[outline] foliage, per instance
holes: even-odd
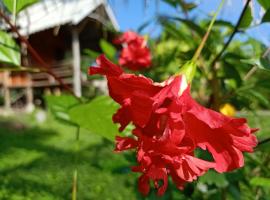
[[[251,24],[253,20],[252,11],[250,6],[249,5],[246,11],[243,16],[242,21],[240,23],[239,28],[242,29],[248,28]]]
[[[217,21],[201,57],[199,61],[199,69],[196,73],[196,77],[193,83],[194,96],[202,103],[208,106],[213,106],[216,110],[223,104],[230,103],[238,109],[255,110],[270,107],[270,100],[269,85],[266,81],[270,79],[269,66],[269,56],[265,56],[266,47],[260,41],[256,40],[245,33],[249,28],[253,22],[253,18],[250,5],[248,6],[237,28],[229,22],[225,21]],[[267,186],[269,171],[264,166],[269,166],[268,157],[259,149],[256,153],[246,158],[247,162],[245,168],[238,170],[234,172],[220,175],[213,171],[211,171],[204,176],[195,184],[191,184],[186,187],[185,191],[180,194],[171,189],[163,199],[185,198],[194,199],[252,199],[254,194],[258,194],[258,199],[267,199],[266,197],[269,193]],[[179,17],[163,16],[159,16],[158,18],[163,30],[160,37],[149,41],[153,56],[153,65],[151,69],[143,72],[145,75],[150,77],[157,81],[162,81],[178,71],[185,62],[191,59],[203,36],[209,23],[208,19],[197,21]],[[233,32],[240,35],[246,39],[236,40],[232,40],[226,50],[216,64],[212,62],[219,53]],[[171,5],[175,7],[181,6],[176,3],[180,1],[166,1]],[[258,71],[250,77],[248,75],[254,67]],[[260,133],[262,138],[267,135],[266,131]],[[217,105],[213,104],[213,97],[217,99]],[[265,177],[259,178],[259,176],[265,172]],[[268,22],[265,16],[262,22]],[[254,175],[258,177],[251,179]],[[155,198],[150,195],[150,199]],[[266,184],[260,184],[261,181]],[[261,2],[263,6],[267,6]]]
[[[116,48],[110,43],[103,39],[101,39],[100,42],[100,46],[103,52],[110,60],[115,61],[116,57],[115,58],[116,54]]]
[[[178,6],[181,7],[184,12],[187,12],[195,8],[196,8],[197,5],[196,4],[192,2],[188,2],[184,0],[162,0],[174,7],[177,8]]]
[[[127,154],[123,157],[112,153],[113,146],[111,142],[118,133],[116,125],[112,123],[111,117],[118,107],[106,96],[99,96],[88,102],[81,102],[77,99],[68,95],[45,97],[47,105],[57,122],[50,117],[43,126],[39,124],[32,119],[28,119],[21,129],[14,129],[14,124],[9,128],[6,121],[0,127],[0,143],[2,148],[0,160],[1,179],[0,194],[0,199],[69,199],[71,191],[72,172],[74,168],[74,138],[75,126],[83,129],[79,143],[81,148],[78,153],[79,161],[79,188],[78,199],[165,199],[254,199],[254,193],[257,199],[269,199],[270,172],[269,145],[260,145],[254,154],[247,156],[245,168],[226,174],[218,174],[211,170],[197,182],[187,185],[184,191],[180,192],[171,185],[165,197],[157,198],[153,192],[149,197],[144,198],[137,194],[135,179],[128,166],[134,165],[133,154]],[[198,63],[199,67],[192,85],[195,97],[203,104],[218,110],[223,104],[230,103],[238,109],[255,111],[259,109],[270,109],[270,80],[270,56],[265,53],[267,49],[263,43],[251,37],[245,32],[251,27],[254,18],[250,5],[243,14],[243,18],[238,27],[227,21],[217,20]],[[158,16],[157,20],[163,29],[159,38],[149,40],[153,58],[153,65],[151,69],[141,72],[157,81],[162,81],[178,71],[186,61],[190,60],[203,37],[209,24],[208,18],[198,20],[182,16]],[[0,31],[0,55],[1,69],[9,70],[15,68],[21,71],[20,48],[10,34],[4,31]],[[251,125],[262,128],[258,136],[261,140],[269,137],[269,114],[264,113],[260,115],[244,114],[251,119]],[[177,9],[180,8],[186,15],[198,6],[192,1],[162,0]],[[100,42],[100,49],[110,59],[117,63],[117,47],[102,38]],[[256,0],[266,12],[260,21],[266,23],[270,22],[270,0]],[[241,35],[241,40],[233,39],[217,62],[213,62],[230,37],[234,33]],[[17,0],[16,13],[37,0]],[[91,58],[91,62],[98,54],[94,50],[85,49],[83,53]],[[10,12],[13,12],[14,1],[4,0],[4,3]],[[252,76],[248,75],[255,69]],[[15,121],[19,120],[9,119]]]
[[[262,19],[262,23],[266,22],[270,22],[270,9],[268,9],[264,15]]]
[[[100,96],[85,104],[79,105],[70,109],[68,113],[72,121],[74,122],[81,127],[82,127],[88,130],[92,133],[100,135],[112,141],[114,141],[115,136],[118,132],[117,127],[112,121],[112,116],[116,111],[118,107],[109,97],[105,96]]]
[[[260,5],[266,10],[270,8],[270,2],[267,0],[257,0]]]
[[[269,188],[270,186],[270,178],[256,177],[255,177],[251,179],[250,184],[255,186],[259,186]]]
[[[20,51],[19,47],[11,36],[7,33],[3,31],[0,31],[0,62],[5,64],[6,66],[4,68],[8,68],[17,67],[21,65]],[[3,67],[0,68],[2,71]]]
[[[73,124],[69,114],[69,109],[79,104],[79,101],[74,96],[68,95],[64,95],[58,96],[50,95],[45,97],[46,102],[48,107],[52,113],[56,118],[56,119],[61,120],[68,123]]]
[[[112,121],[112,116],[116,111],[118,107],[116,103],[115,103],[107,96],[100,96],[96,98],[91,101],[85,103],[81,103],[74,97],[70,95],[66,95],[56,96],[50,95],[45,97],[48,108],[51,112],[54,117],[61,122],[64,122],[76,127],[78,126],[84,128],[90,132],[90,133],[99,135],[104,137],[109,140],[114,141],[115,136],[118,132],[117,127]]]
[[[227,39],[232,33],[234,28],[230,23],[222,21],[217,21],[201,57],[199,61],[199,69],[193,82],[194,91],[199,91],[193,94],[202,104],[213,106],[213,95],[218,98],[218,105],[214,108],[216,109],[225,103],[230,102],[239,109],[245,108],[248,109],[269,108],[270,93],[266,89],[268,86],[261,84],[260,80],[270,78],[269,70],[270,62],[269,56],[265,57],[263,55],[267,48],[260,42],[250,37],[243,32],[239,34],[246,38],[245,40],[233,40],[227,50],[222,56],[217,65],[213,67],[213,60],[223,46]],[[144,73],[157,81],[162,81],[178,71],[183,64],[192,57],[196,49],[209,22],[208,20],[204,20],[197,23],[193,21],[185,21],[180,18],[163,17],[159,19],[163,27],[163,31],[159,40],[150,42],[153,55],[153,67]],[[243,20],[244,25],[240,23],[240,28],[247,28],[251,22],[249,14],[245,14]],[[256,74],[247,78],[247,75],[254,66],[258,67]],[[217,85],[218,91],[214,94],[213,91]],[[249,9],[247,9],[246,13],[250,13]]]
[[[26,8],[26,7],[31,5],[39,1],[37,0],[3,0],[3,2],[7,8],[11,13],[14,13],[13,8],[14,10],[14,6],[16,6],[16,10],[15,13],[17,13]]]

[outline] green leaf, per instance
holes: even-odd
[[[184,40],[183,32],[182,32],[176,28],[178,27],[174,26],[176,25],[167,21],[162,21],[161,24],[163,25],[164,33],[162,34],[166,35],[165,34],[169,36],[162,38],[164,39],[157,44],[158,45],[163,42],[163,43],[167,43],[165,42],[168,41],[167,37],[175,38],[176,40],[180,37]]]
[[[270,63],[269,59],[265,58],[254,58],[250,59],[241,59],[240,61],[244,63],[256,66],[260,68],[260,69],[269,70],[270,70]]]
[[[269,154],[270,150],[270,145],[266,142],[267,143],[263,143],[257,146],[256,149],[257,151],[264,152],[268,154]],[[268,137],[268,133],[267,131],[267,135]]]
[[[252,57],[250,58],[262,57],[267,49],[266,48],[266,47],[262,42],[257,39],[249,37],[244,43],[243,43],[241,48],[247,48],[247,49],[251,47],[252,47],[251,49],[246,52],[246,54],[245,58]]]
[[[223,20],[216,20],[214,24],[214,26],[221,26],[226,27],[232,30],[234,29],[234,26],[231,22]]]
[[[147,27],[152,23],[155,22],[156,18],[154,17],[151,18],[143,23],[138,27],[136,32],[140,33]]]
[[[270,9],[270,1],[268,0],[257,0],[258,2],[265,10]]]
[[[13,39],[9,34],[3,31],[0,31],[0,62],[4,63],[8,66],[6,67],[12,67],[16,66],[16,67],[20,66],[21,62],[20,57],[21,59],[20,51],[19,47]]]
[[[95,59],[100,55],[100,53],[92,50],[90,49],[84,49],[83,52],[83,54],[88,55],[90,58]]]
[[[249,90],[248,93],[252,96],[256,98],[256,100],[257,100],[263,105],[267,107],[269,107],[270,103],[267,97],[265,96],[261,93],[255,90]]]
[[[233,79],[235,81],[236,85],[236,87],[239,87],[241,85],[242,81],[239,71],[236,69],[235,65],[231,65],[230,63],[225,62],[225,67],[223,67],[225,78],[226,79]]]
[[[255,83],[256,87],[260,87],[268,89],[270,88],[270,83],[268,77],[264,78],[262,78],[258,79]]]
[[[177,7],[177,3],[178,5],[177,1],[173,0],[162,0],[165,2],[169,4],[174,7]]]
[[[178,6],[179,6],[183,9],[181,10],[188,11],[189,11],[197,7],[197,5],[195,3],[187,2],[183,0],[162,0],[165,2],[176,8]]]
[[[205,32],[203,28],[202,28],[198,25],[192,21],[190,20],[185,19],[177,17],[164,16],[160,16],[159,19],[160,22],[164,24],[165,21],[168,20],[174,20],[182,22],[184,24],[192,30],[196,32],[196,33],[202,37],[203,35],[204,37]]]
[[[29,6],[39,1],[37,0],[16,0],[16,14],[17,13],[19,12],[28,6]],[[15,1],[15,0],[3,0],[4,5],[5,5],[10,12],[13,13],[13,9]]]
[[[241,193],[239,187],[235,184],[236,185],[230,184],[228,188],[228,192],[233,199],[237,200],[241,199]],[[227,198],[230,199],[232,198]]]
[[[254,186],[258,186],[270,188],[270,178],[259,177],[255,177],[250,180],[250,184]]]
[[[53,95],[47,95],[49,96],[45,96],[45,100],[48,107],[51,111],[55,118],[62,121],[73,124],[68,113],[69,109],[79,104],[79,101],[74,96],[68,95],[55,96]]]
[[[226,178],[224,174],[218,174],[217,172],[210,170],[212,171],[208,171],[205,175],[200,178],[200,182],[205,183],[212,185],[212,184],[217,186],[218,187],[223,188],[228,186],[229,184],[229,183]]]
[[[198,6],[194,3],[188,3],[182,0],[183,1],[179,1],[179,3],[183,10],[186,11],[186,12],[191,10],[197,7]]]
[[[247,10],[246,10],[242,19],[239,26],[239,29],[245,29],[249,27],[253,20],[252,11],[250,6],[248,6]]]
[[[260,58],[261,67],[260,65],[259,67],[263,69],[270,70],[270,62],[269,58]]]
[[[270,8],[269,8],[264,15],[262,19],[262,23],[270,22]]]
[[[118,131],[117,125],[112,123],[112,116],[116,111],[118,107],[119,106],[115,103],[113,101],[110,97],[106,96],[100,96],[85,104],[76,106],[69,110],[69,114],[72,121],[76,123],[78,125],[90,131],[91,133],[99,135],[113,141]]]
[[[110,43],[103,39],[101,39],[100,42],[100,46],[103,52],[107,57],[108,58],[111,60],[115,60],[116,53],[117,51],[115,47]]]

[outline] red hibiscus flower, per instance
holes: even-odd
[[[117,44],[123,44],[123,48],[120,54],[119,60],[119,64],[130,69],[135,71],[150,67],[151,63],[151,54],[149,49],[146,45],[146,43],[145,39],[134,32],[130,31],[127,31],[114,41]]]
[[[108,80],[109,94],[121,107],[113,117],[113,121],[120,124],[120,131],[124,130],[127,125],[131,122],[135,126],[132,137],[116,137],[116,145],[115,152],[131,149],[135,149],[137,153],[137,158],[138,166],[132,167],[133,171],[143,173],[139,179],[139,189],[142,194],[147,195],[150,190],[149,182],[153,180],[158,195],[162,195],[166,190],[168,183],[168,176],[171,176],[173,181],[179,189],[183,189],[185,183],[195,180],[209,169],[212,168],[221,173],[244,166],[243,152],[252,152],[257,143],[256,138],[253,133],[257,130],[249,128],[244,118],[238,119],[226,116],[209,109],[205,108],[192,99],[189,87],[184,76],[175,76],[162,83],[155,83],[150,79],[143,76],[138,76],[124,73],[119,66],[115,65],[109,61],[104,56],[100,56],[97,60],[98,67],[90,67],[89,74],[104,74]],[[208,161],[197,157],[194,153],[195,149],[200,149],[208,151],[212,156],[212,160]]]
[[[140,44],[145,43],[145,39],[143,37],[132,31],[127,31],[125,32],[120,36],[114,40],[114,43],[117,44],[127,44],[136,43]]]

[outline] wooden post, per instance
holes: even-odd
[[[4,106],[6,110],[10,110],[11,106],[11,101],[9,87],[9,75],[10,75],[9,71],[4,71],[3,76],[3,84],[4,100]]]
[[[78,31],[74,26],[72,29],[72,45],[73,63],[73,88],[74,92],[77,97],[81,97],[81,77],[80,60],[80,49],[79,36]]]
[[[25,89],[26,95],[26,111],[31,112],[34,110],[33,95],[32,80],[31,75],[29,72],[27,75],[27,85]]]
[[[26,111],[28,112],[32,112],[34,110],[34,106],[33,99],[34,101],[33,92],[32,81],[32,77],[30,73],[28,73],[27,72],[26,77],[27,84],[25,88],[26,100]],[[25,66],[29,66],[29,64],[27,56],[27,46],[23,43],[21,43],[22,62],[22,64]]]

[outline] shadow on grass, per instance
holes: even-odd
[[[85,148],[75,154],[75,152],[54,144],[44,142],[55,137],[58,138],[54,142],[66,140],[65,134],[60,134],[55,130],[46,129],[37,127],[28,127],[22,124],[13,124],[13,122],[0,122],[0,199],[16,200],[19,199],[71,199],[71,192],[73,172],[76,167],[78,168],[78,199],[110,199],[114,200],[127,199],[137,199],[136,188],[136,175],[130,172],[130,158],[133,157],[129,154],[124,156],[113,153],[113,144],[105,140],[100,140],[100,142],[95,144],[90,144]],[[75,159],[78,160],[76,165]]]
[[[33,128],[21,125],[17,122],[1,122],[0,135],[0,144],[1,148],[0,155],[0,199],[16,199],[21,195],[25,196],[25,199],[32,198],[40,198],[47,194],[48,197],[59,199],[66,199],[70,196],[72,175],[72,171],[68,171],[72,169],[72,162],[73,160],[72,153],[46,145],[42,142],[58,134],[53,130],[46,130],[35,127]],[[61,170],[66,171],[66,175],[61,177]],[[61,189],[56,185],[60,183],[63,187]],[[68,166],[64,170],[63,166]]]

